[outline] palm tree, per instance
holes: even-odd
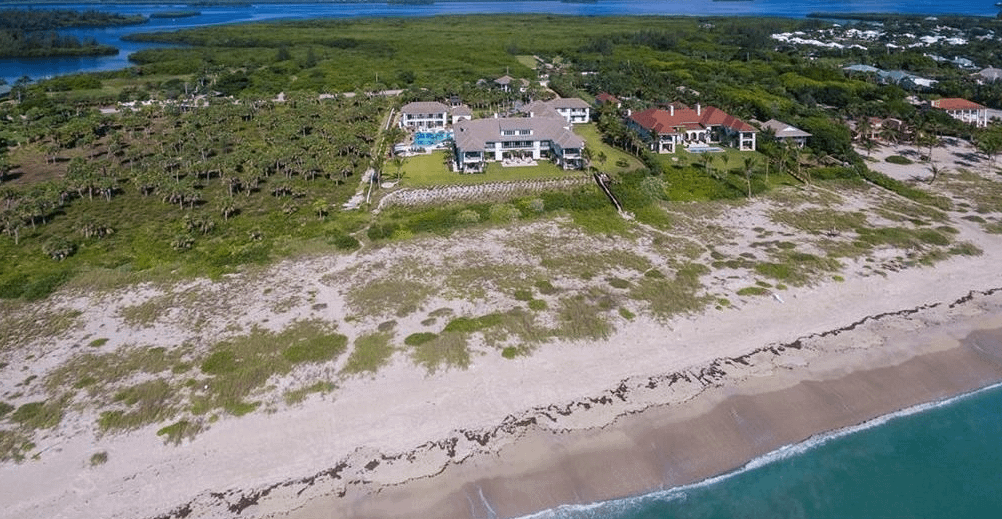
[[[234,215],[238,210],[236,206],[234,198],[231,193],[231,195],[222,199],[219,205],[220,212],[224,219],[224,221],[228,221],[228,218]]]
[[[747,195],[750,199],[752,195],[751,181],[750,183],[751,172],[755,166],[756,162],[754,157],[744,157],[744,170],[746,182],[747,190]]]
[[[941,167],[932,161],[928,167],[929,171],[932,175],[928,182],[931,184],[937,179],[939,175],[947,172],[947,168]]]
[[[318,198],[312,203],[313,210],[317,212],[318,218],[323,221],[329,209],[330,205],[326,200],[322,198]]]
[[[706,173],[709,175],[711,170],[712,156],[704,152],[700,157],[700,162],[703,166]]]

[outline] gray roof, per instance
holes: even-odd
[[[554,108],[590,108],[589,104],[579,98],[556,98],[547,103]]]
[[[451,109],[451,115],[456,116],[472,116],[472,111],[468,106],[464,105],[459,105]]]
[[[558,117],[563,119],[563,116],[558,113],[549,103],[542,101],[534,101],[528,105],[520,108],[519,111],[523,113],[529,114],[533,117]]]
[[[777,138],[786,138],[809,137],[813,135],[788,124],[774,119],[770,119],[761,125],[763,129],[770,129],[774,131]]]
[[[1002,69],[990,67],[987,67],[976,74],[987,80],[996,81],[1002,79]]]
[[[494,80],[496,84],[505,85],[509,84],[509,83],[515,79],[508,75],[504,75]]]
[[[442,113],[450,111],[449,107],[439,102],[412,102],[405,105],[401,108],[401,113]]]
[[[866,72],[873,73],[880,72],[880,69],[872,66],[859,64],[853,65],[844,67],[843,70],[858,72]]]
[[[488,142],[499,142],[537,140],[548,140],[557,144],[562,148],[580,148],[584,146],[584,140],[565,127],[563,119],[532,117],[523,118],[493,118],[458,121],[454,127],[454,136],[457,147],[463,150],[483,150]],[[528,129],[532,131],[532,136],[505,136],[501,134],[502,130],[520,130]]]

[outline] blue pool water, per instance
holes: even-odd
[[[416,146],[423,147],[435,146],[444,141],[453,139],[453,133],[451,132],[440,131],[440,132],[415,132],[414,142]]]
[[[711,153],[722,152],[723,150],[722,148],[713,146],[691,146],[687,148],[687,152],[694,153]]]

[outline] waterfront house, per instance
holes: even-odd
[[[931,101],[931,106],[944,111],[952,117],[966,123],[975,125],[977,127],[987,127],[988,121],[987,108],[977,103],[961,98],[945,98]]]
[[[401,108],[401,113],[399,124],[400,128],[417,129],[428,129],[445,128],[450,122],[449,116],[450,108],[441,102],[412,102],[405,105]]]
[[[811,137],[811,134],[786,123],[773,119],[768,120],[760,125],[763,130],[767,129],[773,132],[775,139],[782,143],[792,142],[798,147],[802,148],[806,145],[807,139]]]
[[[537,117],[495,118],[464,120],[458,122],[454,127],[454,167],[456,171],[470,173],[483,172],[488,162],[500,161],[515,157],[537,160],[552,159],[559,166],[565,169],[577,169],[583,167],[584,140],[572,132],[567,122],[560,117]]]
[[[698,103],[694,109],[678,103],[671,103],[666,109],[654,108],[632,114],[627,120],[627,125],[639,134],[650,146],[651,150],[660,153],[674,153],[679,145],[685,146],[719,144],[729,145],[741,150],[755,150],[757,129],[745,122],[713,106],[702,107]]]
[[[519,108],[520,112],[528,114],[529,117],[561,117],[568,123],[572,124],[587,123],[590,119],[590,105],[579,98],[559,98],[549,101],[536,101],[526,106]]]

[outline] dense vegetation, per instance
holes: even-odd
[[[61,35],[53,30],[65,28],[140,24],[147,20],[141,16],[129,16],[92,10],[80,11],[61,9],[41,10],[4,9],[0,11],[0,57],[38,57],[62,55],[91,55],[114,54],[118,52],[114,47],[99,44],[92,38],[81,40],[73,36]]]
[[[391,109],[404,101],[461,99],[482,116],[509,111],[515,103],[554,95],[536,85],[521,92],[503,92],[490,81],[506,72],[516,77],[545,76],[557,94],[591,99],[602,90],[623,98],[626,108],[641,109],[669,101],[715,105],[744,119],[780,118],[814,134],[807,149],[782,146],[766,132],[760,136],[759,152],[681,159],[651,154],[611,107],[595,110],[605,152],[590,143],[592,168],[617,172],[613,188],[639,221],[661,228],[669,225],[662,201],[752,197],[781,182],[864,178],[911,198],[945,208],[950,203],[868,171],[852,148],[852,134],[841,118],[863,115],[897,115],[918,128],[910,138],[923,146],[944,134],[970,136],[971,129],[939,112],[915,109],[901,88],[845,75],[834,58],[817,59],[802,50],[777,47],[770,33],[816,27],[817,21],[752,19],[632,18],[587,19],[550,16],[466,16],[429,19],[325,20],[217,27],[143,37],[150,40],[183,43],[191,47],[149,50],[136,55],[140,66],[124,71],[62,77],[32,85],[20,81],[0,110],[0,137],[11,149],[1,155],[0,228],[8,238],[0,241],[0,298],[40,298],[69,281],[88,282],[159,273],[218,275],[242,264],[267,262],[291,253],[330,248],[353,249],[360,239],[380,242],[427,232],[442,232],[509,214],[523,219],[555,211],[570,214],[584,229],[620,233],[624,227],[598,190],[548,194],[511,201],[489,200],[429,210],[390,210],[375,216],[338,209],[355,192],[362,171],[382,169],[387,144],[401,140],[398,131],[379,131]],[[644,167],[634,172],[623,158],[607,162],[613,151],[638,156]],[[95,106],[140,101],[149,103],[100,114]],[[404,89],[400,96],[360,95],[390,88]],[[360,91],[356,97],[325,98],[319,93]]]
[[[42,31],[73,27],[97,27],[140,24],[146,21],[144,17],[139,15],[129,16],[113,13],[94,10],[79,11],[64,9],[46,9],[40,10],[26,9],[0,9],[0,29],[28,31]]]

